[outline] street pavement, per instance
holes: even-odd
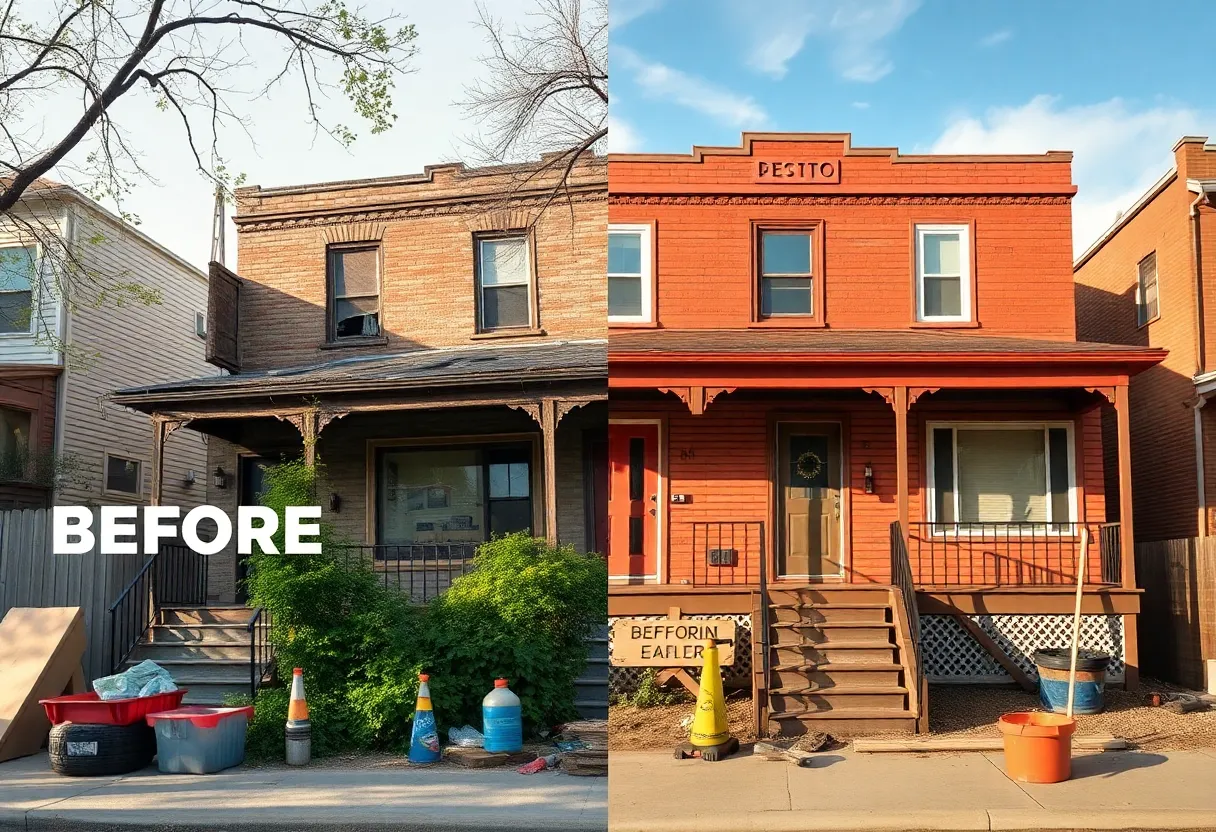
[[[483,829],[507,832],[558,829],[576,832],[603,832],[607,826],[607,777],[575,777],[554,771],[522,776],[512,769],[408,768],[237,768],[209,775],[167,775],[153,768],[120,777],[62,777],[51,772],[45,753],[0,764],[0,830],[54,830],[58,832],[144,829],[201,830],[300,830],[379,830],[402,827],[421,832],[466,832]]]
[[[668,752],[613,752],[610,758],[610,829],[614,832],[760,832],[951,830],[1216,830],[1216,750],[1163,753],[1111,752],[1074,756],[1072,780],[1052,785],[1018,784],[1004,774],[1002,753],[860,754],[848,750],[816,754],[810,769],[746,754],[713,764],[697,760],[676,761]]]

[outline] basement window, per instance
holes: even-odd
[[[353,246],[331,247],[328,252],[329,322],[329,336],[331,341],[381,336],[380,309],[380,250],[378,245]]]

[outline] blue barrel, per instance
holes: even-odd
[[[495,688],[483,698],[483,730],[485,751],[492,753],[513,753],[522,750],[522,721],[521,704],[518,696],[509,690],[507,679],[500,678],[495,681]]]
[[[1036,651],[1034,657],[1039,677],[1039,693],[1042,706],[1057,713],[1066,713],[1067,707],[1071,654],[1070,648],[1054,648]],[[1108,654],[1082,649],[1078,655],[1074,699],[1074,714],[1093,714],[1101,712],[1104,707],[1104,687],[1106,679],[1106,671],[1110,658]]]

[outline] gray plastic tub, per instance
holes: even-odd
[[[216,772],[242,763],[245,756],[245,744],[248,721],[253,714],[253,706],[225,708],[191,706],[150,714],[146,718],[156,735],[158,769],[164,773],[184,773],[203,774]]]

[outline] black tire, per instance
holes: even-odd
[[[122,774],[142,769],[151,763],[156,753],[155,733],[151,727],[141,721],[127,726],[65,722],[51,728],[48,744],[49,754],[52,770],[59,774],[69,776],[96,776]]]

